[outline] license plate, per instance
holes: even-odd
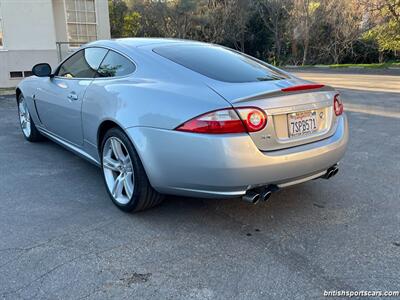
[[[288,118],[289,136],[292,137],[296,137],[309,135],[318,130],[318,128],[316,111],[302,111],[304,112],[299,112],[288,114]]]

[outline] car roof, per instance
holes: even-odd
[[[207,45],[206,43],[190,40],[179,39],[167,38],[117,38],[119,39],[101,40],[96,41],[85,45],[86,46],[97,46],[130,48],[134,48],[150,46],[160,46],[176,44],[183,44],[187,45],[190,44],[194,44],[198,45],[200,44]]]

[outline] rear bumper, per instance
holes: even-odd
[[[161,193],[200,197],[227,197],[242,196],[249,188],[270,184],[276,184],[282,187],[306,181],[320,176],[331,166],[338,162],[344,155],[349,137],[348,121],[344,113],[341,117],[337,118],[338,124],[336,132],[330,137],[320,141],[283,150],[268,152],[261,152],[247,134],[225,135],[224,136],[195,134],[145,127],[135,127],[126,129],[140,156],[152,186]]]

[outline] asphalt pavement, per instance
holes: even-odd
[[[349,147],[338,174],[330,180],[317,180],[278,191],[268,202],[253,206],[236,199],[217,200],[170,197],[159,207],[137,214],[126,214],[117,209],[108,197],[98,168],[51,142],[32,144],[24,140],[18,124],[15,101],[13,96],[0,96],[0,299],[321,299],[325,290],[400,290],[400,76],[388,75],[302,72],[299,76],[338,87],[348,108],[351,136]]]

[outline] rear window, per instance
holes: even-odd
[[[160,47],[153,49],[154,52],[170,60],[194,71],[216,80],[235,83],[251,82],[277,80],[287,78],[283,73],[276,71],[264,64],[239,53],[219,46],[189,45],[175,45]]]
[[[133,63],[123,56],[111,50],[110,50],[102,62],[98,70],[98,77],[110,77],[123,76],[128,75],[134,72],[136,67]]]

